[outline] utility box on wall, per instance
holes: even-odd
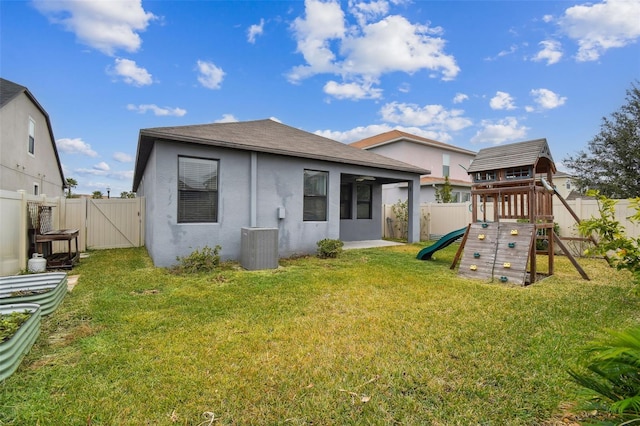
[[[241,263],[242,267],[248,270],[275,269],[278,267],[278,228],[242,228],[241,230]]]

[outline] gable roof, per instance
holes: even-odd
[[[374,136],[357,141],[350,144],[352,146],[363,149],[370,149],[376,147],[394,143],[404,140],[420,144],[462,153],[467,154],[475,155],[475,152],[437,141],[398,130],[394,129]]]
[[[480,149],[468,169],[468,173],[473,173],[481,171],[487,171],[528,166],[533,166],[535,173],[543,173],[550,170],[552,174],[556,172],[555,166],[546,138],[503,145]]]
[[[40,104],[30,91],[26,87],[0,77],[0,109],[2,108],[14,99],[21,94],[23,94],[35,105],[45,118],[56,161],[62,181],[63,188],[67,187],[61,163],[57,149],[49,116],[45,109]]]
[[[136,162],[133,184],[133,191],[137,190],[153,146],[156,140],[173,141],[203,145],[269,153],[294,157],[313,159],[345,164],[364,166],[420,174],[429,174],[430,171],[393,159],[357,148],[268,119],[251,121],[140,129]]]

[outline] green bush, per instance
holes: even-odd
[[[340,254],[342,252],[343,242],[337,239],[324,239],[317,242],[317,253],[318,257],[323,258],[337,258]]]
[[[176,268],[177,272],[186,273],[210,272],[216,269],[220,263],[220,257],[219,252],[221,249],[221,245],[216,245],[213,249],[208,246],[204,246],[201,250],[195,249],[190,255],[176,258],[179,264]]]
[[[640,296],[640,238],[633,238],[625,235],[625,229],[616,218],[615,206],[617,201],[604,196],[595,190],[589,190],[586,195],[597,197],[600,217],[581,221],[577,227],[582,236],[590,236],[595,233],[599,240],[597,246],[586,251],[586,255],[593,254],[606,256],[610,265],[620,270],[627,270],[631,272],[636,285],[635,292]],[[629,200],[636,213],[627,218],[634,223],[640,223],[640,196]]]
[[[640,424],[640,325],[620,332],[609,332],[609,339],[593,342],[586,348],[587,362],[580,372],[569,370],[569,374],[577,383],[585,388],[584,392],[588,402],[588,409],[594,409],[603,414],[606,418],[596,423],[605,425],[622,424]]]

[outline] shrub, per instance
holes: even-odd
[[[176,268],[178,272],[189,273],[210,272],[214,270],[219,266],[220,260],[219,252],[221,249],[221,245],[216,245],[213,249],[208,246],[204,246],[201,250],[195,249],[190,255],[176,258],[180,265]]]
[[[586,349],[585,353],[589,358],[581,372],[569,369],[569,374],[577,383],[585,388],[584,392],[589,404],[587,408],[594,409],[607,414],[611,422],[603,421],[599,424],[640,424],[640,325],[621,332],[609,331],[609,339],[592,342]]]
[[[343,242],[337,239],[324,239],[317,242],[317,251],[318,257],[323,258],[337,258],[340,254],[342,252]]]
[[[585,254],[597,254],[606,256],[610,265],[620,270],[627,270],[631,272],[636,285],[635,292],[640,295],[640,238],[633,238],[625,236],[625,229],[615,217],[615,206],[617,201],[604,196],[595,190],[589,190],[586,195],[597,197],[600,217],[581,221],[578,226],[579,233],[584,236],[589,236],[594,232],[599,238],[598,245],[594,248],[587,250]],[[640,223],[640,197],[631,200],[631,204],[637,212],[628,218],[631,222]]]
[[[398,202],[391,207],[393,213],[396,219],[396,228],[399,232],[399,238],[406,239],[408,234],[408,200],[402,201],[398,199]]]

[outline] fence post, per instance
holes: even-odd
[[[20,195],[20,210],[19,219],[20,217],[19,229],[24,231],[18,241],[18,261],[21,269],[26,269],[28,260],[28,248],[27,244],[29,231],[29,223],[26,190],[19,190],[17,191]]]

